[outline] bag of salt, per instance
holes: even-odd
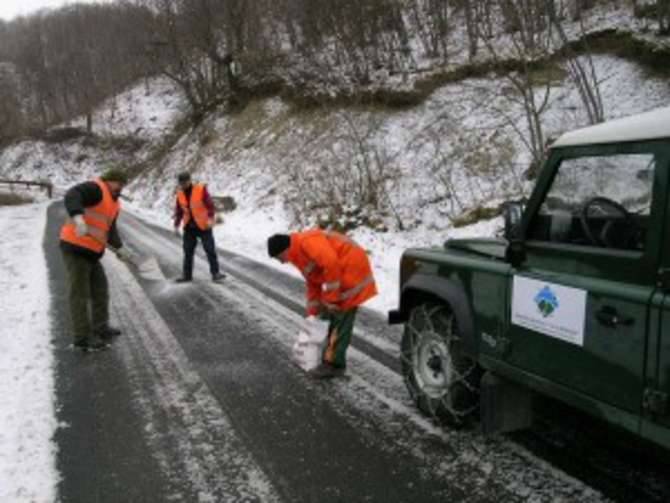
[[[292,349],[293,360],[304,370],[308,371],[316,367],[321,361],[323,347],[327,337],[328,323],[313,317],[308,317],[299,332]]]

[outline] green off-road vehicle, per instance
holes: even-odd
[[[408,389],[421,410],[459,426],[478,416],[486,434],[530,426],[534,399],[546,395],[666,448],[670,448],[670,157],[670,108],[666,108],[566,133],[553,143],[527,204],[505,204],[505,239],[464,239],[447,241],[442,248],[406,250],[400,262],[400,308],[389,313],[390,323],[406,323],[401,350],[403,372]]]

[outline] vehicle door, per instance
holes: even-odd
[[[670,209],[666,209],[666,219],[664,227],[662,251],[660,261],[659,283],[662,287],[653,298],[650,317],[649,342],[647,352],[647,371],[645,387],[643,394],[643,418],[641,428],[641,435],[670,449]]]
[[[591,403],[593,399],[638,414],[641,406],[645,365],[645,349],[651,299],[656,289],[661,234],[650,230],[660,229],[664,216],[667,157],[658,141],[633,144],[563,148],[553,151],[527,208],[522,225],[526,258],[520,266],[513,268],[510,282],[508,338],[509,342],[508,363],[551,383],[556,388]]]

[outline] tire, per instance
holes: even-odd
[[[467,426],[478,416],[479,404],[479,384],[481,377],[481,371],[476,361],[463,352],[455,318],[446,304],[426,303],[413,308],[403,334],[401,349],[402,369],[405,382],[410,394],[420,410],[427,415],[455,427]]]

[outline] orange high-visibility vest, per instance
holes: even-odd
[[[178,190],[177,195],[177,201],[183,212],[182,222],[184,227],[188,224],[192,217],[198,228],[204,230],[211,228],[210,221],[207,209],[204,203],[204,194],[205,184],[192,184],[190,202],[183,190]]]
[[[370,263],[364,249],[343,234],[315,229],[291,234],[291,244],[286,258],[301,271],[307,282],[307,314],[316,314],[319,305],[332,306],[342,310],[350,310],[378,294]]]
[[[101,189],[103,196],[101,201],[95,206],[84,208],[83,218],[88,227],[88,234],[84,236],[77,236],[76,231],[76,226],[72,218],[68,217],[61,229],[60,238],[61,240],[83,248],[89,249],[97,253],[102,253],[107,245],[109,232],[114,221],[119,213],[121,205],[119,201],[113,198],[106,183],[100,179],[93,180]]]

